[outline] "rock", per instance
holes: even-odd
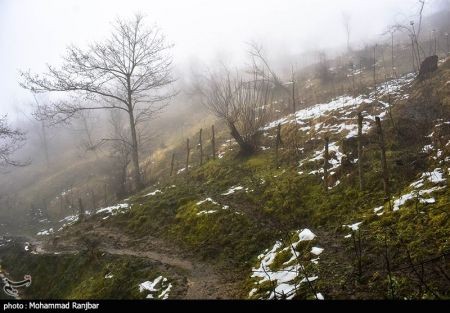
[[[420,67],[419,76],[419,80],[423,80],[427,78],[428,74],[429,74],[437,70],[438,68],[438,56],[436,55],[432,55],[434,56],[427,57],[422,63]]]

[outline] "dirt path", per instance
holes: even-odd
[[[178,252],[174,247],[160,239],[150,236],[138,239],[132,239],[119,232],[104,228],[99,228],[94,231],[90,231],[86,233],[89,237],[96,238],[101,243],[99,247],[100,250],[113,255],[125,255],[146,258],[175,268],[182,269],[187,280],[187,291],[184,299],[231,299],[235,297],[236,289],[236,283],[226,281],[211,265],[202,262],[194,261]],[[81,245],[71,236],[59,239],[58,243],[55,248],[48,242],[33,241],[36,253],[42,254],[49,253],[78,253],[77,248]]]

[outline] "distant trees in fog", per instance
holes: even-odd
[[[58,68],[49,65],[46,73],[38,75],[27,72],[21,72],[22,78],[21,86],[35,93],[54,92],[75,93],[77,101],[60,99],[49,104],[38,105],[35,114],[38,119],[45,120],[57,123],[65,122],[74,117],[81,111],[92,110],[115,110],[126,113],[129,121],[131,154],[133,169],[133,176],[135,187],[140,190],[143,186],[139,163],[137,125],[143,121],[147,121],[165,106],[165,102],[175,94],[167,88],[174,80],[171,74],[172,57],[169,53],[171,45],[167,44],[164,35],[155,27],[148,28],[144,25],[142,16],[136,15],[133,20],[126,21],[118,19],[110,38],[103,42],[92,43],[86,51],[74,46],[69,46],[62,66]]]

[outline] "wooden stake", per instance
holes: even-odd
[[[84,221],[84,208],[82,203],[82,199],[80,198],[78,198],[79,212],[79,221],[82,222]]]
[[[276,167],[278,170],[279,166],[279,147],[282,143],[281,136],[281,124],[279,123],[277,127],[277,133],[275,145],[276,151]]]
[[[324,158],[324,185],[325,191],[328,191],[328,175],[329,157],[329,136],[325,137]]]
[[[200,156],[200,167],[203,163],[203,154],[202,137],[202,129],[200,129],[199,136],[199,140]]]
[[[212,146],[212,152],[213,160],[217,159],[216,158],[216,154],[215,139],[215,132],[214,125],[212,125],[212,140],[211,138]]]
[[[175,157],[175,153],[172,153],[171,163],[170,176],[174,175],[173,174],[174,164]]]
[[[189,170],[189,162],[190,150],[189,139],[187,139],[186,150],[186,165],[185,170],[187,174]]]
[[[381,121],[379,117],[376,117],[377,133],[378,131],[380,149],[381,151],[381,160],[383,179],[383,187],[385,195],[385,201],[389,201],[390,197],[389,188],[389,184],[388,186],[389,180],[388,171],[386,157],[386,151],[385,146],[384,137],[381,124]]]
[[[357,150],[358,156],[358,169],[359,183],[360,191],[363,191],[364,186],[363,185],[363,171],[362,166],[363,168],[362,149],[362,135],[363,121],[363,117],[361,112],[359,112],[358,115],[358,148],[357,146],[358,152]]]

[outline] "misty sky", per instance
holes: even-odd
[[[18,69],[41,72],[44,68],[45,63],[53,64],[58,61],[68,44],[83,44],[105,37],[110,29],[110,22],[117,17],[130,17],[137,12],[145,14],[148,22],[158,24],[171,42],[175,44],[173,52],[178,71],[187,70],[192,62],[201,62],[210,63],[217,59],[240,60],[245,52],[245,42],[254,40],[263,43],[265,48],[271,55],[282,56],[312,50],[327,49],[345,46],[346,36],[342,24],[342,15],[344,11],[351,16],[352,42],[355,45],[380,36],[385,27],[395,21],[406,22],[417,9],[417,0],[222,0],[124,0],[120,1],[110,0],[0,0],[0,114],[9,112],[14,115],[13,105],[23,106],[30,100],[29,93],[18,86]],[[426,9],[429,14],[437,4],[447,0],[430,0]]]

